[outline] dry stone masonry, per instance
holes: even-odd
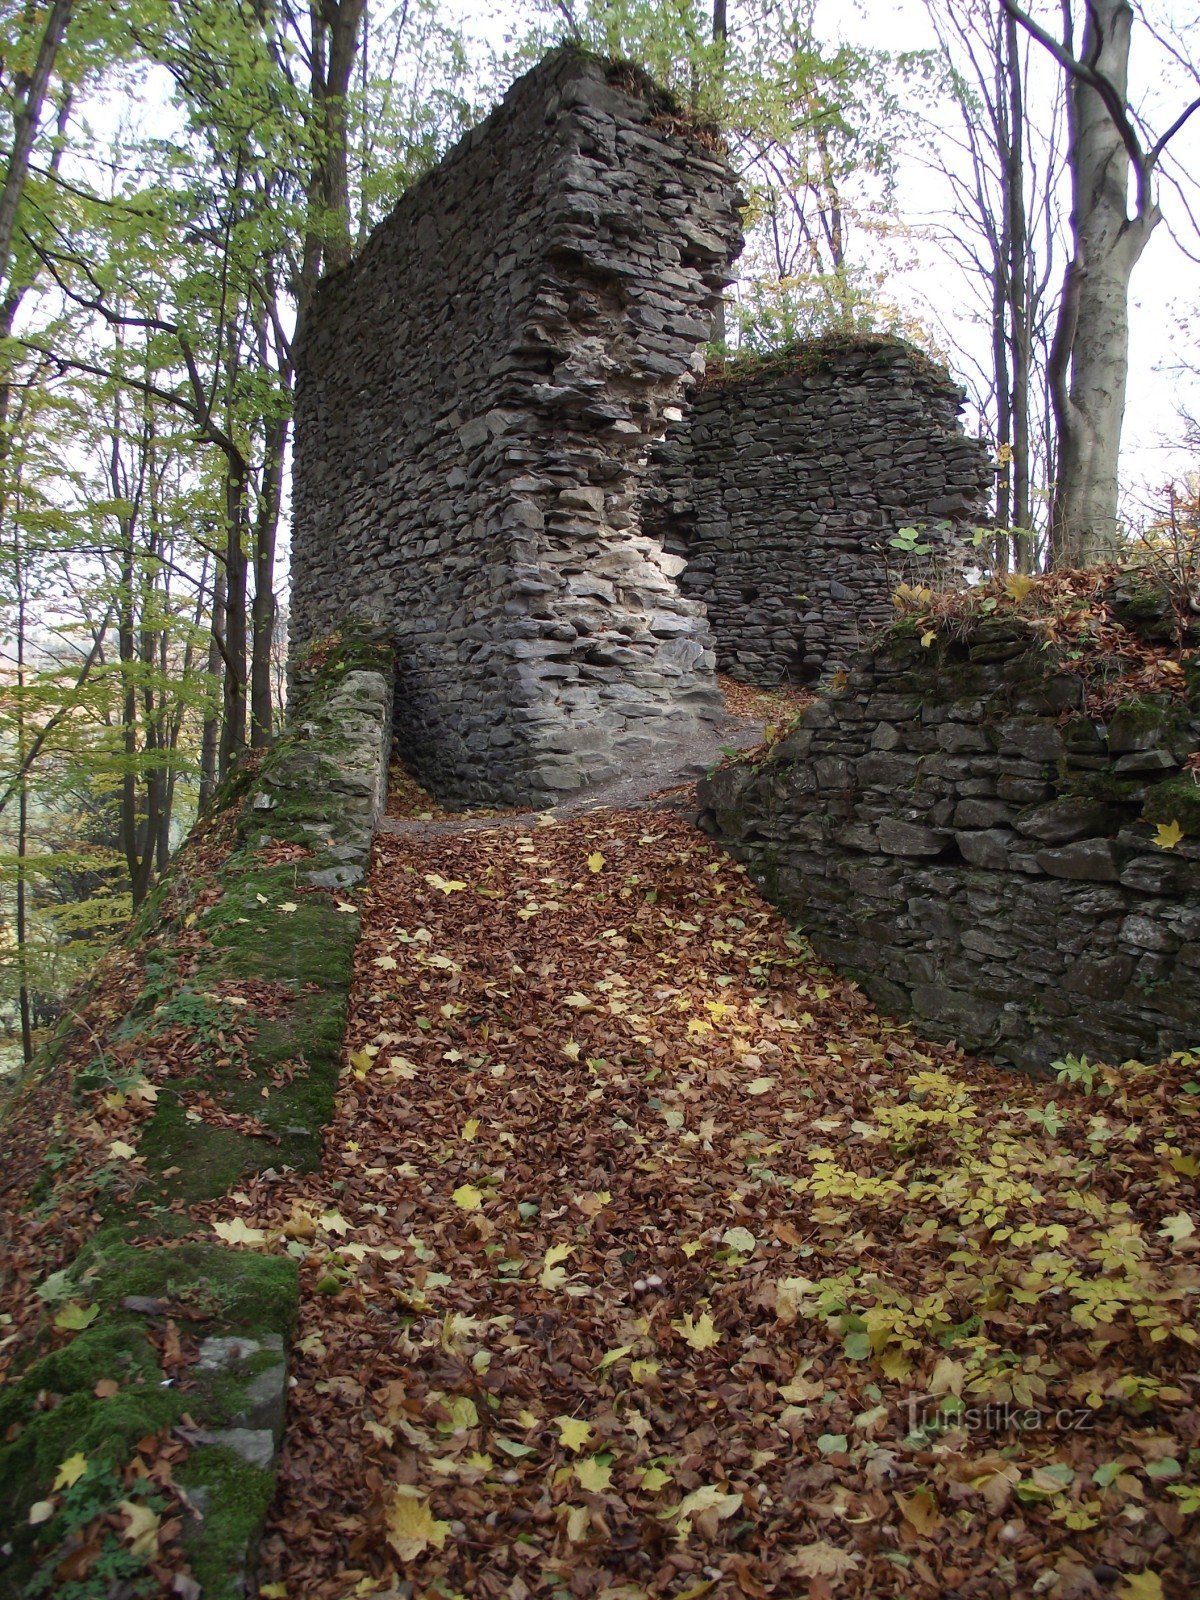
[[[685,594],[706,604],[720,668],[737,679],[761,685],[812,681],[831,668],[843,666],[878,624],[894,616],[891,597],[897,582],[921,582],[956,549],[958,530],[983,518],[993,480],[985,446],[964,434],[958,419],[965,393],[921,353],[893,340],[815,342],[766,361],[736,360],[703,384],[686,422],[674,426],[657,452],[657,475],[645,513],[647,525],[689,563],[681,582]],[[904,556],[888,544],[901,527],[947,525],[922,540],[936,547],[929,558]]]
[[[1020,620],[991,619],[926,649],[911,632],[897,631],[855,662],[844,690],[823,695],[763,764],[731,766],[700,786],[708,823],[751,869],[770,897],[795,916],[821,955],[855,978],[883,1010],[920,1019],[920,1029],[1022,1067],[1043,1067],[1068,1051],[1108,1061],[1162,1056],[1200,1043],[1200,786],[1182,763],[1200,744],[1200,680],[1193,681],[1191,702],[1130,701],[1102,718],[1087,711],[1084,684]],[[1156,824],[1178,822],[1186,836],[1170,850],[1155,846]]]
[[[681,122],[665,99],[634,73],[564,49],[517,82],[497,110],[400,202],[351,267],[324,285],[298,360],[292,630],[300,648],[352,619],[384,621],[394,632],[399,660],[396,705],[397,743],[419,777],[449,801],[549,804],[566,792],[630,769],[654,748],[687,739],[721,710],[705,608],[676,585],[683,561],[642,530],[639,511],[646,459],[702,367],[714,306],[740,242],[736,191],[717,140]]]

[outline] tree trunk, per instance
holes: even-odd
[[[25,83],[18,85],[20,98],[13,120],[13,142],[0,195],[0,284],[7,280],[18,208],[25,184],[39,120],[58,51],[66,31],[74,0],[54,0],[46,23],[33,72]]]
[[[219,777],[223,779],[236,759],[246,747],[247,696],[247,587],[248,565],[244,541],[245,477],[234,465],[229,464],[225,482],[226,539],[224,563],[225,577],[224,680],[223,711],[218,766]]]
[[[275,554],[288,426],[286,419],[268,426],[264,446],[264,458],[258,512],[255,521],[254,550],[254,590],[252,616],[250,711],[252,748],[263,748],[271,743],[273,718],[272,651],[276,608],[273,588]]]
[[[215,710],[204,718],[201,742],[199,804],[202,809],[210,802],[218,784],[218,758],[221,722],[220,714]],[[222,562],[218,561],[215,566],[211,615],[211,640],[208,653],[207,670],[210,678],[221,680],[223,671],[223,650],[225,626],[225,570]]]
[[[1028,224],[1025,200],[1024,134],[1025,130],[1024,90],[1016,20],[1007,14],[1003,19],[1008,96],[1008,144],[1005,167],[1008,317],[1010,346],[1009,361],[1012,379],[1010,497],[1014,563],[1018,570],[1028,572],[1034,568],[1030,492],[1030,393],[1032,360],[1029,293]]]

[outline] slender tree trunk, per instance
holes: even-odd
[[[28,174],[30,160],[43,105],[58,52],[65,34],[73,6],[73,0],[53,0],[43,34],[33,72],[25,82],[18,84],[18,101],[13,120],[13,141],[0,194],[0,284],[7,281],[18,209]]]
[[[244,539],[245,499],[245,476],[237,466],[229,464],[225,481],[226,542],[224,563],[225,573],[224,684],[223,713],[218,765],[219,777],[223,779],[236,759],[246,747],[247,695],[247,591],[248,563]]]
[[[220,741],[221,717],[215,709],[204,718],[201,742],[199,804],[202,809],[210,802],[218,784],[218,756]],[[221,681],[224,668],[223,649],[225,626],[225,571],[223,563],[218,561],[215,566],[211,615],[211,635],[207,663],[207,671],[211,679]]]
[[[1030,491],[1030,393],[1032,354],[1028,282],[1029,266],[1029,242],[1025,195],[1025,113],[1023,76],[1016,21],[1006,14],[1003,20],[1008,97],[1008,146],[1005,166],[1008,315],[1012,385],[1011,425],[1012,441],[1010,524],[1013,531],[1015,565],[1019,571],[1030,572],[1033,564]]]
[[[724,51],[728,38],[727,0],[713,0],[713,39],[720,49],[722,65],[724,61]],[[711,335],[712,342],[722,347],[726,346],[728,333],[725,295],[722,291],[715,311]]]
[[[252,618],[250,714],[252,747],[261,748],[270,745],[273,725],[272,650],[276,608],[273,588],[275,555],[288,427],[286,419],[268,426],[264,446],[264,460],[254,540],[254,590]]]

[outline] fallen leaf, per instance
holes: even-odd
[[[122,1542],[129,1544],[132,1555],[148,1560],[158,1553],[158,1535],[161,1522],[160,1516],[142,1501],[122,1500],[117,1508],[127,1517],[126,1525],[121,1535]]]
[[[681,1318],[671,1322],[671,1327],[680,1334],[691,1348],[700,1351],[713,1347],[721,1341],[722,1335],[715,1327],[711,1315],[705,1312],[695,1321],[690,1313]]]
[[[395,1488],[387,1516],[387,1542],[401,1562],[413,1561],[428,1547],[442,1550],[451,1529],[450,1522],[436,1520],[432,1514],[429,1501],[414,1487],[403,1485]]]
[[[60,1465],[52,1485],[53,1491],[72,1487],[88,1470],[87,1458],[81,1453],[75,1453],[64,1460]]]
[[[212,1224],[213,1231],[226,1243],[251,1247],[260,1247],[266,1243],[267,1236],[264,1231],[247,1225],[240,1217],[229,1221],[219,1221]]]
[[[476,1211],[481,1209],[484,1196],[483,1191],[468,1182],[453,1190],[452,1199],[455,1205],[466,1211]]]
[[[1184,832],[1177,819],[1168,823],[1160,823],[1157,827],[1153,842],[1160,849],[1167,850],[1176,848],[1182,841],[1185,836]]]
[[[826,1541],[820,1540],[791,1552],[786,1558],[788,1569],[805,1577],[840,1577],[859,1565],[859,1557],[850,1552],[842,1550]]]
[[[581,1450],[593,1431],[591,1424],[583,1420],[566,1415],[560,1415],[553,1419],[558,1427],[560,1444],[565,1448],[576,1452]]]
[[[599,1493],[609,1488],[612,1475],[612,1466],[596,1455],[575,1463],[573,1471],[581,1486],[587,1491]]]

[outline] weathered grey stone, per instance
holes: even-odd
[[[1023,1067],[1042,1068],[1068,1051],[1116,1061],[1135,1054],[1148,1061],[1193,1044],[1200,1033],[1200,849],[1185,839],[1175,850],[1154,852],[1141,810],[1159,775],[1144,772],[1144,783],[1110,782],[1119,757],[1091,753],[1104,800],[1077,793],[1069,759],[1049,759],[1063,733],[1054,685],[1055,661],[1035,632],[1008,620],[980,630],[984,647],[1004,654],[965,673],[942,672],[936,656],[892,639],[852,661],[845,693],[821,695],[789,739],[791,753],[721,777],[730,805],[721,820],[728,845],[799,924],[822,956],[850,973],[876,1003],[921,1018],[921,1029]],[[918,695],[923,706],[919,723],[877,723],[861,712],[881,692]],[[1174,711],[1171,753],[1200,746],[1200,717]],[[852,788],[824,791],[816,780],[817,762],[851,769]],[[898,733],[895,751],[881,751],[876,739],[881,725]],[[970,624],[953,649],[975,651],[975,628]],[[1013,718],[1016,700],[1046,710]],[[987,672],[987,694],[980,698],[978,672]]]
[[[1120,875],[1116,852],[1112,840],[1096,838],[1077,841],[1061,847],[1037,852],[1036,861],[1042,870],[1056,877],[1098,882],[1117,881]]]
[[[396,739],[418,776],[446,800],[542,803],[637,763],[644,738],[682,745],[723,714],[707,617],[676,583],[680,555],[643,531],[640,513],[648,447],[681,413],[740,234],[735,183],[722,155],[681,122],[654,117],[647,99],[597,60],[565,48],[519,79],[493,114],[403,198],[349,267],[323,284],[298,353],[291,634],[299,649],[350,619],[379,619],[394,634],[398,659]],[[557,728],[565,762],[533,727]],[[585,746],[576,731],[595,723],[608,738]]]
[[[952,836],[944,830],[931,828],[900,819],[889,817],[881,821],[877,830],[878,847],[889,855],[912,856],[936,856],[945,852]]]

